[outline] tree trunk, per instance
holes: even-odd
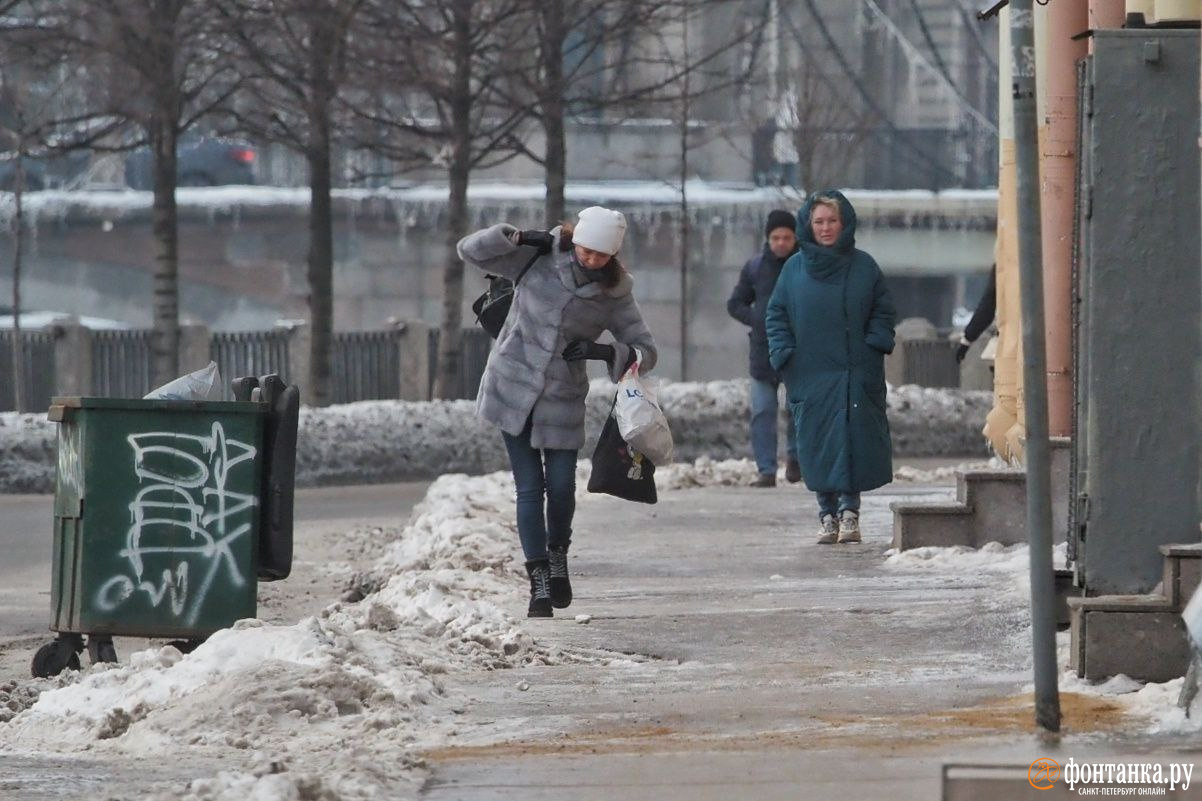
[[[19,143],[15,172],[14,201],[15,202],[12,301],[13,313],[12,347],[13,400],[14,408],[17,412],[25,411],[24,388],[24,363],[20,322],[21,306],[20,284],[22,268],[24,235],[23,212],[23,198],[25,187],[25,174],[24,165],[25,151],[23,142]]]
[[[688,381],[689,316],[688,312],[689,304],[688,268],[690,245],[689,210],[687,191],[689,143],[688,132],[690,116],[689,25],[689,10],[687,3],[683,6],[682,38],[685,70],[682,80],[680,140],[680,264],[679,274],[680,286],[679,336],[680,340],[680,381]]]
[[[160,112],[154,116],[149,133],[153,157],[153,232],[156,244],[153,311],[154,324],[152,349],[154,386],[166,383],[179,375],[178,231],[176,199],[176,157],[177,129],[174,117]]]
[[[454,7],[454,50],[451,106],[452,126],[452,153],[449,174],[449,194],[446,269],[444,275],[443,315],[438,346],[438,369],[434,390],[435,398],[452,398],[462,394],[460,377],[462,356],[462,309],[464,286],[464,267],[456,251],[456,244],[466,233],[468,215],[467,194],[471,163],[471,44],[470,40],[471,0],[456,0]]]
[[[542,27],[542,40],[539,50],[543,79],[540,103],[541,117],[545,138],[545,224],[550,229],[564,220],[566,211],[565,202],[566,167],[565,108],[564,100],[565,82],[563,71],[563,50],[566,33],[563,4],[558,2],[541,3]]]
[[[148,134],[153,160],[153,229],[156,245],[153,310],[154,326],[152,352],[152,371],[155,386],[166,383],[179,375],[178,221],[175,195],[177,182],[177,142],[181,100],[176,79],[177,56],[176,29],[179,13],[179,3],[159,0],[149,7],[149,57],[157,67],[158,77],[150,98],[152,103],[148,123]]]
[[[311,49],[311,64],[314,83],[312,103],[310,110],[310,143],[306,153],[310,174],[311,204],[309,222],[308,276],[311,335],[310,350],[309,403],[315,406],[327,406],[332,400],[331,383],[333,323],[333,237],[331,187],[330,110],[333,94],[330,71],[329,48],[315,45]]]
[[[330,153],[327,139],[325,147],[315,147],[308,152],[310,175],[311,203],[309,229],[308,277],[311,333],[310,350],[310,371],[307,403],[316,406],[325,406],[332,402],[331,382],[333,326],[333,244]]]

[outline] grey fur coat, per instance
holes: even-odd
[[[481,383],[477,401],[477,415],[515,436],[520,435],[528,418],[533,418],[530,446],[540,449],[580,449],[585,442],[584,419],[588,380],[584,361],[567,362],[560,355],[569,342],[580,339],[594,341],[607,329],[613,335],[616,354],[609,373],[616,382],[632,346],[643,356],[641,372],[648,372],[658,359],[655,344],[632,294],[633,280],[625,274],[617,286],[608,290],[595,282],[578,287],[571,268],[572,253],[559,250],[559,227],[551,231],[555,241],[552,252],[537,259],[519,283],[511,310],[491,353]],[[533,254],[531,247],[514,245],[508,235],[517,229],[504,223],[481,230],[458,241],[458,256],[487,273],[515,279]]]

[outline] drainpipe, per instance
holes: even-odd
[[[1073,392],[1071,370],[1071,290],[1077,119],[1077,83],[1076,62],[1088,53],[1085,39],[1073,41],[1072,37],[1085,31],[1089,23],[1087,0],[1059,0],[1046,6],[1047,35],[1042,66],[1046,65],[1044,117],[1039,133],[1040,155],[1043,276],[1046,310],[1047,371],[1049,430],[1051,436],[1065,437],[1071,434]]]
[[[1126,7],[1126,0],[1089,0],[1088,19],[1088,28],[1094,31],[1110,29],[1121,29],[1125,21]],[[1093,52],[1093,37],[1089,41],[1089,52]]]
[[[1039,166],[1039,143],[1037,119],[1035,37],[1032,0],[1013,0],[1010,6],[1012,81],[1018,210],[1018,229],[1023,341],[1023,370],[1025,401],[1027,481],[1027,519],[1029,539],[1035,716],[1037,725],[1050,732],[1059,732],[1060,718],[1055,633],[1056,620],[1052,557],[1052,519],[1050,481],[1050,452],[1048,430],[1047,365],[1045,341]]]

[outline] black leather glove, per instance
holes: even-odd
[[[612,345],[598,343],[585,340],[576,340],[569,343],[563,351],[562,356],[566,361],[591,360],[599,360],[612,363],[615,356],[615,350]]]
[[[524,245],[533,247],[541,253],[549,253],[552,249],[554,240],[551,234],[546,231],[534,230],[520,230],[510,234],[511,241],[518,245]]]
[[[957,363],[962,363],[967,353],[971,346],[971,343],[969,343],[962,338],[957,348],[955,356]]]

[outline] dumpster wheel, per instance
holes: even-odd
[[[87,648],[91,664],[104,663],[114,663],[118,662],[117,654],[111,636],[105,635],[89,635],[87,643]]]
[[[38,649],[31,662],[31,672],[34,678],[47,678],[58,675],[65,669],[80,670],[79,652],[83,649],[82,639],[77,635],[61,635],[54,640]]]

